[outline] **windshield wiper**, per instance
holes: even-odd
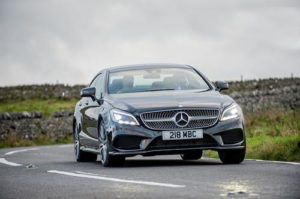
[[[199,92],[205,92],[211,90],[210,87],[209,89],[204,89],[197,92],[201,93]]]

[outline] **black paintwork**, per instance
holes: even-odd
[[[79,131],[80,142],[83,147],[97,150],[99,147],[98,134],[100,121],[103,121],[105,130],[108,134],[109,141],[112,147],[111,155],[123,155],[127,156],[140,154],[147,155],[181,153],[185,151],[197,149],[211,149],[215,150],[228,149],[239,149],[245,147],[243,116],[229,121],[219,121],[212,127],[204,129],[204,135],[208,136],[214,141],[213,145],[208,146],[204,145],[199,145],[196,149],[194,145],[188,145],[176,144],[170,148],[162,148],[148,149],[147,147],[149,143],[141,142],[137,148],[131,148],[126,150],[126,146],[119,147],[120,143],[124,143],[121,136],[127,136],[127,140],[131,138],[138,141],[145,140],[150,143],[161,136],[162,132],[148,129],[142,123],[139,116],[143,112],[158,110],[174,109],[192,107],[214,107],[219,108],[222,112],[224,108],[230,106],[234,101],[231,97],[222,94],[218,91],[228,88],[228,84],[222,82],[218,82],[216,87],[200,72],[196,69],[188,65],[168,64],[146,64],[142,65],[134,65],[114,67],[100,71],[89,85],[93,87],[93,82],[98,75],[102,75],[103,79],[100,84],[96,84],[96,90],[89,88],[83,90],[81,100],[76,104],[74,116],[74,125]],[[108,80],[108,73],[111,71],[119,71],[136,69],[157,68],[163,68],[172,68],[176,67],[183,68],[192,68],[206,81],[210,88],[210,90],[203,92],[196,90],[174,90],[154,92],[126,93],[120,94],[108,94],[107,90]],[[121,125],[112,121],[110,114],[112,108],[119,109],[133,114],[137,119],[141,125],[137,126]],[[223,132],[240,131],[243,139],[236,143],[230,144],[223,144],[221,134]],[[102,93],[96,94],[98,88]]]

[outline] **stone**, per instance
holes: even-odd
[[[30,118],[31,117],[30,113],[29,113],[25,111],[20,114],[22,114],[22,118]]]

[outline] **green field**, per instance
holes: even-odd
[[[246,122],[247,150],[246,158],[250,158],[272,160],[300,161],[300,111],[290,112],[269,111],[271,112],[247,114],[245,118]],[[31,100],[15,101],[4,101],[0,102],[0,112],[42,111],[43,116],[48,116],[55,111],[60,110],[68,110],[73,109],[78,99],[50,99],[46,100],[36,99],[29,99]],[[45,137],[41,137],[34,141],[21,140],[17,137],[13,137],[5,142],[0,142],[0,147],[27,146],[36,145],[53,144],[68,143],[72,142],[72,138],[54,142]],[[212,151],[207,151],[205,155],[212,157],[217,157],[217,153]]]
[[[275,160],[290,161],[300,161],[300,112],[279,112],[274,111],[266,113],[256,113],[246,116],[246,125],[247,149],[246,158],[255,159]],[[212,157],[218,157],[216,152],[211,151],[207,151],[205,155]]]
[[[73,143],[73,136],[71,136],[63,140],[61,140],[57,141],[52,139],[48,136],[42,135],[37,138],[38,139],[32,140],[28,140],[22,139],[13,134],[12,133],[6,142],[0,141],[0,148],[20,147],[27,146],[34,146],[47,145],[66,144]]]
[[[247,148],[247,158],[254,158],[274,160],[279,160],[300,161],[300,112],[270,112],[262,115],[258,114],[254,114],[246,118],[246,122]]]
[[[40,99],[28,99],[20,101],[21,100],[0,101],[0,113],[3,112],[19,112],[26,111],[30,112],[37,111],[41,111],[43,115],[44,116],[48,116],[52,113],[56,111],[63,110],[70,110],[74,109],[76,102],[80,99],[68,99],[61,98],[57,99],[44,99],[46,100]]]

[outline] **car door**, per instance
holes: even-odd
[[[89,147],[97,148],[98,146],[98,120],[100,112],[100,105],[98,100],[101,98],[101,93],[103,92],[103,88],[104,74],[100,73],[94,80],[91,85],[91,87],[95,87],[96,88],[96,92],[95,97],[94,99],[90,97],[86,100],[85,107],[83,110],[83,123],[84,121],[83,128],[85,133],[87,137],[86,141],[86,145],[91,146]]]
[[[88,128],[89,128],[91,120],[88,113],[90,107],[91,97],[82,97],[79,104],[80,108],[81,116],[81,125],[82,129],[79,135],[80,136],[80,140],[82,145],[87,146],[91,145],[92,141],[91,140],[91,136],[89,136]],[[90,84],[89,87],[95,87],[96,81],[96,76]]]

